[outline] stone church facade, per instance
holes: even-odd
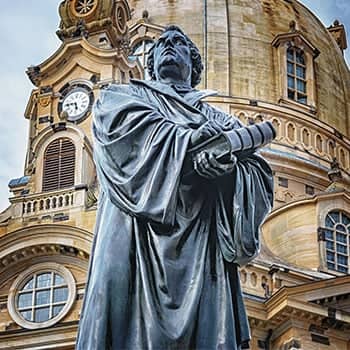
[[[128,83],[130,78],[147,78],[146,65],[147,51],[168,23],[179,24],[199,46],[205,65],[200,89],[216,89],[220,94],[207,100],[249,125],[270,119],[278,133],[276,140],[262,152],[273,168],[275,179],[275,202],[273,210],[262,227],[262,253],[251,263],[241,268],[240,273],[252,334],[251,349],[350,350],[350,73],[343,56],[347,44],[344,26],[336,21],[327,29],[305,6],[295,0],[141,0],[63,0],[58,8],[61,20],[57,34],[62,43],[55,53],[39,65],[29,67],[27,73],[34,86],[25,110],[29,131],[24,175],[9,182],[11,193],[10,206],[0,214],[0,349],[74,349],[79,317],[83,299],[99,192],[93,160],[91,130],[91,107],[102,88],[110,83]]]

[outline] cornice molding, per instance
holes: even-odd
[[[341,191],[337,192],[325,192],[319,193],[309,198],[298,199],[294,201],[288,203],[284,205],[273,210],[269,215],[266,221],[266,222],[273,218],[274,217],[279,215],[295,207],[309,204],[311,203],[315,204],[320,201],[334,201],[335,198],[340,199],[338,198],[342,198],[350,204],[350,193],[346,191]]]
[[[90,254],[93,237],[93,233],[77,227],[63,224],[43,224],[41,225],[35,225],[22,228],[8,233],[4,236],[0,238],[0,261],[5,258],[14,254],[18,251],[28,248],[31,248],[37,246],[42,246],[46,247],[48,245],[50,250],[50,246],[60,245],[78,249],[82,251],[83,254]],[[6,263],[2,265],[6,266]]]
[[[96,63],[118,65],[119,69],[130,70],[137,69],[137,64],[133,62],[129,62],[125,54],[115,49],[106,49],[98,48],[92,45],[84,38],[79,38],[75,39],[71,39],[66,41],[59,47],[55,53],[39,65],[29,67],[26,72],[32,82],[36,86],[40,86],[42,80],[49,76],[51,77],[55,74],[62,73],[62,67],[66,67],[77,64],[83,64],[79,61],[71,58],[78,53],[82,53],[92,61]],[[65,71],[63,75],[67,75]]]

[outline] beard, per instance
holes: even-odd
[[[166,66],[170,66],[170,65],[174,66],[174,65],[178,66],[178,63],[176,59],[176,55],[175,54],[171,54],[167,53],[161,59],[161,63],[160,61],[159,67]]]
[[[159,72],[159,76],[163,78],[168,78],[177,77],[179,74],[176,72],[180,69],[179,68],[176,64],[172,64],[170,61],[169,63],[161,65],[158,70]]]

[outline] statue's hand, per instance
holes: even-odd
[[[215,157],[214,153],[205,151],[202,151],[195,156],[194,161],[194,168],[197,173],[201,176],[208,179],[212,179],[232,172],[237,162],[237,158],[232,154],[229,160],[224,163],[219,162]]]
[[[193,130],[190,141],[190,147],[196,146],[197,145],[214,136],[222,131],[220,127],[217,123],[211,121],[211,122],[208,121],[196,130]]]

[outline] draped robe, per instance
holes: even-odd
[[[101,91],[101,96],[95,105],[93,127],[95,160],[101,191],[86,291],[79,329],[77,349],[82,350],[128,349],[133,350],[240,349],[250,336],[238,275],[237,267],[250,261],[259,253],[259,229],[271,207],[272,199],[272,173],[264,159],[255,152],[238,161],[232,173],[210,180],[205,179],[196,174],[184,177],[183,165],[192,133],[206,122],[215,122],[225,130],[242,126],[238,120],[202,101],[211,92],[192,90],[181,96],[171,87],[157,82],[133,81],[128,85],[112,85]]]

